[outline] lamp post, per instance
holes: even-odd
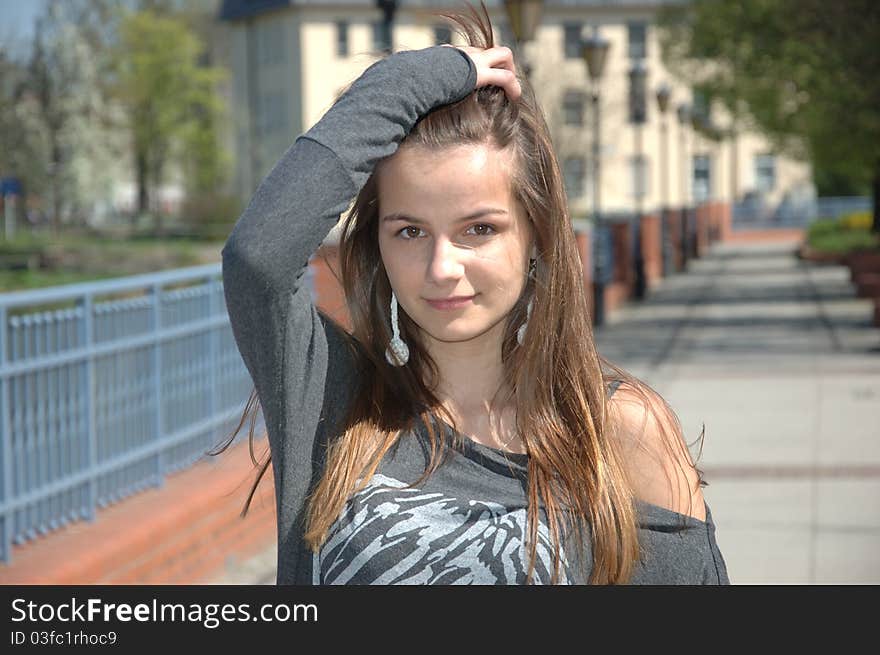
[[[525,77],[529,79],[531,72],[531,66],[526,57],[524,48],[526,43],[534,39],[535,33],[539,24],[543,10],[544,0],[504,0],[504,5],[510,27],[516,42],[515,47],[521,58],[522,69]]]
[[[584,40],[582,53],[592,84],[593,131],[592,148],[593,202],[593,235],[592,239],[593,253],[594,326],[602,326],[605,320],[604,311],[604,292],[606,269],[605,259],[607,252],[600,235],[601,219],[601,169],[600,84],[611,43],[599,35],[598,28],[594,28],[590,37]]]
[[[634,139],[635,161],[634,174],[635,224],[635,280],[634,297],[638,299],[645,298],[646,284],[641,239],[641,229],[647,172],[644,160],[642,138],[642,128],[646,120],[647,108],[646,87],[647,71],[642,61],[637,60],[629,72],[630,91],[629,95],[630,121],[634,126]]]
[[[681,206],[680,210],[682,257],[681,270],[686,269],[687,257],[687,221],[689,200],[688,195],[688,186],[689,175],[688,158],[686,148],[686,127],[691,124],[693,111],[688,104],[680,104],[677,109],[677,113],[679,124],[679,147],[682,166],[680,184]]]
[[[383,15],[381,36],[382,40],[382,49],[389,54],[393,48],[392,29],[393,22],[397,7],[397,0],[376,0],[376,7],[381,10]]]
[[[667,276],[670,270],[671,245],[669,237],[668,220],[669,192],[668,134],[667,113],[671,94],[671,90],[668,84],[664,83],[656,90],[656,98],[661,120],[660,124],[661,138],[661,202],[660,217],[663,236],[662,244],[663,252],[663,274]]]

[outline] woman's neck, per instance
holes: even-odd
[[[437,340],[428,336],[425,340],[428,351],[438,368],[440,382],[434,392],[443,407],[451,416],[460,432],[478,442],[491,447],[524,453],[521,442],[515,433],[516,411],[512,390],[505,380],[505,371],[501,356],[502,322],[484,333],[466,341],[450,342]]]
[[[438,367],[439,381],[435,393],[440,400],[465,414],[481,413],[492,409],[493,401],[504,404],[507,399],[505,395],[505,373],[501,355],[500,344],[495,347],[488,347],[484,340],[481,344],[475,339],[463,342],[440,342],[433,339],[429,346],[429,353]]]

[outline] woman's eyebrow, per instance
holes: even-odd
[[[401,212],[395,212],[384,216],[381,220],[382,223],[396,221],[404,221],[416,224],[424,224],[428,222],[408,215]],[[486,215],[495,214],[508,214],[507,210],[496,208],[484,208],[466,216],[456,219],[456,223],[474,219],[482,217]]]

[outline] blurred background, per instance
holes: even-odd
[[[266,446],[262,421],[244,425],[230,448],[217,457],[207,454],[236,430],[253,386],[229,330],[220,275],[220,250],[235,221],[266,173],[290,145],[328,110],[341,89],[386,52],[463,41],[438,11],[462,9],[465,3],[430,0],[0,0],[0,484],[0,583],[275,583],[275,512],[271,470],[263,477],[246,516],[239,516]],[[497,43],[513,48],[544,109],[562,171],[600,353],[647,381],[670,402],[709,485],[704,490],[732,582],[742,584],[876,583],[880,581],[880,131],[880,6],[868,0],[680,0],[486,0]],[[334,274],[335,230],[312,259],[309,280],[316,305],[345,325],[348,320]],[[246,443],[250,427],[257,438],[252,453]]]

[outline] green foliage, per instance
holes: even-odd
[[[809,241],[815,238],[820,238],[827,235],[837,233],[840,231],[840,227],[836,219],[823,218],[815,221],[809,225],[807,235]]]
[[[149,10],[126,14],[120,24],[119,41],[115,54],[117,95],[127,108],[137,164],[142,182],[157,187],[164,181],[168,161],[177,160],[188,174],[188,187],[200,191],[214,187],[224,179],[228,161],[219,144],[216,128],[223,117],[223,106],[216,90],[217,84],[225,78],[225,71],[219,68],[199,66],[199,58],[204,48],[196,34],[181,20],[169,15],[161,15]]]
[[[815,170],[822,171],[826,180],[848,180],[851,187],[867,190],[872,176],[880,167],[880,155],[875,144],[880,143],[880,41],[880,3],[871,0],[740,0],[731,3],[714,0],[692,0],[686,4],[669,6],[660,13],[661,37],[664,59],[670,68],[704,88],[731,110],[739,124],[756,125],[782,150],[791,155],[811,159]]]
[[[841,232],[835,232],[810,238],[808,242],[811,247],[815,250],[827,253],[838,254],[845,254],[851,251],[874,248],[878,247],[878,241],[877,236],[869,232],[857,231],[845,231]]]
[[[867,212],[853,212],[836,219],[819,219],[810,225],[807,232],[807,242],[813,250],[834,254],[844,254],[853,250],[872,248],[880,246],[880,238],[871,232],[872,218],[871,214]]]

